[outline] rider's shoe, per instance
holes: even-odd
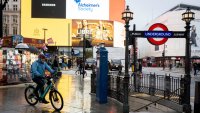
[[[41,102],[45,104],[46,104],[50,103],[45,99],[44,98]]]

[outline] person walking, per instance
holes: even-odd
[[[55,58],[54,58],[52,67],[55,71],[56,70],[59,68],[58,57],[56,55]]]
[[[197,65],[198,66],[196,62],[194,62],[193,65],[194,72],[194,76],[197,76],[197,67],[198,69]]]

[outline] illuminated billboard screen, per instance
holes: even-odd
[[[70,19],[88,19],[92,20],[94,19],[103,20],[109,20],[109,2],[111,1],[107,0],[67,0],[66,9],[67,7],[66,12],[66,17]]]
[[[31,17],[34,18],[66,18],[66,0],[32,0],[32,4]]]
[[[111,21],[93,20],[72,20],[72,46],[82,46],[83,37],[85,36],[86,39],[90,41],[93,46],[94,46],[100,43],[104,42],[107,47],[112,47],[113,45],[113,37],[114,31],[113,22]]]

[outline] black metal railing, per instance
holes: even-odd
[[[129,86],[129,94],[131,95],[134,93],[144,93],[149,95],[158,97],[158,100],[162,99],[170,101],[178,105],[182,105],[183,99],[183,94],[184,80],[181,75],[181,77],[176,77],[165,74],[166,75],[157,75],[154,73],[147,74],[143,74],[137,73],[138,74],[134,74],[130,75]],[[108,96],[117,100],[122,103],[123,103],[123,95],[124,97],[123,90],[123,82],[124,74],[123,72],[119,74],[118,72],[109,72],[108,77]],[[96,93],[96,75],[94,72],[91,77],[91,93]]]
[[[180,77],[174,77],[166,74],[164,75],[158,75],[150,73],[151,74],[136,74],[136,77],[133,76],[135,76],[134,74],[131,76],[130,81],[130,89],[131,93],[136,92],[145,93],[153,96],[157,96],[162,97],[168,100],[172,101],[176,103],[181,104],[182,102],[181,103],[182,98],[180,98],[182,94],[181,81],[184,78]],[[134,84],[134,78],[136,79],[136,84]]]

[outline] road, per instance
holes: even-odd
[[[24,97],[25,84],[21,84],[16,86],[12,86],[0,87],[0,113],[110,113],[110,112],[114,113],[118,113],[122,112],[122,108],[120,104],[113,101],[110,101],[106,104],[101,105],[94,99],[96,99],[95,95],[91,95],[90,92],[90,72],[88,72],[88,76],[87,76],[83,79],[79,76],[75,76],[74,74],[74,70],[69,70],[71,71],[64,71],[62,76],[60,80],[57,82],[56,86],[61,94],[62,94],[64,101],[64,106],[61,112],[54,111],[54,110],[50,103],[49,104],[45,104],[39,103],[35,106],[29,106],[26,101]]]

